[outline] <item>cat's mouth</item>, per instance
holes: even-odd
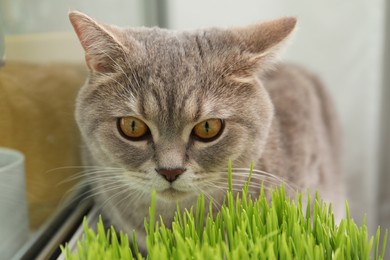
[[[158,192],[158,196],[159,195],[164,198],[171,199],[178,199],[176,198],[186,196],[190,193],[189,192],[183,191],[178,190],[172,187],[171,187],[164,190]]]

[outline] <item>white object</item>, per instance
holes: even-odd
[[[27,240],[29,235],[28,224],[28,218],[26,198],[25,178],[24,173],[24,158],[23,154],[17,151],[5,148],[0,148],[0,231],[0,259],[11,259],[14,254],[24,245]]]

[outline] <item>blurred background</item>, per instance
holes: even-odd
[[[63,181],[75,174],[75,170],[59,168],[79,164],[79,136],[73,120],[73,101],[79,87],[85,80],[84,54],[68,21],[67,12],[74,9],[84,12],[101,22],[125,26],[157,26],[175,29],[189,29],[208,26],[242,25],[283,16],[296,16],[298,20],[298,30],[284,54],[284,60],[306,66],[320,76],[332,94],[343,132],[343,158],[344,174],[351,214],[357,223],[361,223],[366,213],[370,233],[375,232],[377,225],[390,228],[390,47],[390,4],[384,0],[348,0],[344,1],[328,0],[311,1],[307,0],[264,0],[260,1],[206,0],[190,1],[168,0],[115,0],[107,1],[85,0],[63,0],[59,1],[43,0],[0,0],[0,57],[5,56],[5,65],[0,68],[0,146],[17,149],[26,155],[26,183],[30,232],[34,232],[46,221],[59,205],[68,189],[74,185],[75,181]]]

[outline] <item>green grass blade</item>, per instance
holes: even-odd
[[[387,244],[388,232],[388,228],[387,230],[386,228],[385,233],[383,240],[381,254],[380,259],[385,259],[385,253]]]

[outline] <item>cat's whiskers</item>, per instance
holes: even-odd
[[[264,171],[255,169],[241,168],[232,168],[232,171],[235,173],[245,173],[249,175],[250,172],[252,172],[252,176],[259,175],[267,176],[281,181],[286,181],[285,179],[281,177],[271,173]]]
[[[111,195],[107,194],[107,191],[103,190],[102,195],[103,193],[107,196],[106,200],[99,204],[98,209],[102,209],[103,208],[108,204],[110,203],[111,204],[114,206],[118,204],[118,201],[113,203],[111,202],[115,199],[119,197],[121,197],[129,193],[129,190],[125,188],[121,185],[119,185],[115,187],[117,191],[118,189],[119,191]],[[111,191],[114,190],[116,190],[115,189],[111,189]],[[136,190],[133,190],[133,192],[136,192]],[[95,196],[97,196],[96,194]]]
[[[101,191],[101,194],[111,191],[111,187],[122,185],[122,182],[119,180],[115,181],[109,180],[104,182],[104,179],[100,179],[102,180],[96,180],[95,182],[85,183],[82,184],[88,186],[88,190],[84,193],[85,196],[88,195],[87,198],[92,197],[99,195],[99,191]],[[103,188],[106,190],[102,191],[102,189]],[[101,184],[104,183],[103,185]]]
[[[123,202],[123,201],[128,200],[130,204],[135,201],[142,197],[143,193],[144,192],[140,189],[127,189],[125,186],[124,189],[119,192],[111,197],[111,199],[113,199],[120,198],[120,199],[115,201],[112,205],[117,206]],[[128,207],[128,203],[126,203],[126,207]]]
[[[280,186],[280,185],[284,185],[289,194],[294,194],[298,190],[298,186],[290,182],[285,179],[271,173],[255,169],[243,168],[232,168],[232,192],[241,192],[243,187],[247,184],[250,192],[259,192],[262,187],[266,191],[268,191]],[[227,171],[204,173],[197,173],[197,179],[198,185],[202,185],[202,192],[204,193],[207,188],[214,190],[218,189],[224,191],[228,191],[228,176]],[[248,182],[249,177],[250,177],[250,181]]]
[[[91,166],[67,166],[63,167],[59,167],[48,171],[45,173],[52,173],[56,171],[71,169],[87,169],[80,172],[74,173],[69,177],[64,179],[63,181],[57,183],[57,187],[63,185],[67,183],[76,182],[78,183],[66,191],[61,200],[60,204],[65,202],[63,201],[67,201],[66,204],[71,203],[79,199],[84,196],[86,192],[77,195],[69,200],[69,196],[77,190],[90,185],[96,178],[103,179],[107,179],[109,180],[113,178],[113,172],[121,170],[118,168],[109,167]]]
[[[286,188],[290,189],[294,191],[299,190],[299,185],[292,183],[291,181],[274,174],[264,171],[255,169],[239,168],[232,168],[233,174],[234,175],[241,175],[245,177],[249,177],[249,174],[252,170],[252,173],[251,178],[259,180],[261,180],[261,178],[269,178],[273,179],[278,182],[278,185],[284,184]]]
[[[76,185],[70,189],[63,195],[62,199],[59,204],[63,206],[67,206],[81,199],[82,200],[88,200],[100,194],[100,193],[104,193],[104,191],[100,190],[100,188],[95,185],[90,185],[90,183],[83,181]],[[77,194],[77,190],[83,190],[84,186],[89,188],[87,190]],[[75,195],[71,196],[69,196],[73,193],[75,193]]]
[[[89,185],[90,183],[91,185],[106,181],[107,182],[111,182],[116,180],[120,180],[121,178],[118,176],[112,174],[112,172],[108,172],[104,174],[100,174],[100,176],[93,175],[91,176],[85,176],[85,178],[82,182]],[[93,173],[96,174],[96,173],[97,172]]]
[[[138,190],[133,190],[133,191],[126,194],[126,196],[124,196],[124,198],[117,202],[116,205],[122,203],[123,201],[127,201],[126,205],[124,209],[124,212],[128,212],[127,211],[132,204],[133,206],[133,202],[136,201],[138,201],[147,194],[146,193],[146,192],[140,189],[136,189]],[[135,196],[132,195],[136,194],[135,195]]]
[[[55,168],[48,170],[43,174],[47,175],[55,173],[53,174],[62,174],[64,173],[72,175],[70,176],[60,183],[61,184],[83,178],[85,176],[94,174],[95,170],[96,172],[103,171],[108,171],[112,172],[114,171],[121,170],[121,168],[108,167],[94,166],[66,166],[62,167]],[[75,170],[77,169],[83,169],[82,171],[78,172],[67,172],[63,170]]]
[[[213,204],[213,207],[219,210],[221,208],[221,204],[208,192],[204,189],[201,188],[196,185],[192,185],[192,187],[199,193],[197,194],[201,194],[203,193],[206,198]],[[207,186],[209,187],[213,187],[218,189],[218,187],[215,187],[211,184],[213,183],[208,183],[212,185]],[[201,184],[205,184],[207,183],[203,183]]]
[[[106,177],[110,179],[115,178],[123,178],[125,174],[127,177],[134,178],[138,178],[144,180],[149,180],[145,176],[135,171],[129,171],[123,168],[113,167],[88,166],[67,166],[65,167],[61,167],[57,168],[47,171],[47,173],[67,169],[76,169],[80,168],[86,170],[76,173],[74,173],[69,177],[58,184],[61,185],[65,183],[74,181],[79,180],[85,178],[84,182],[89,182],[95,180]]]
[[[198,178],[196,179],[199,192],[199,194],[202,193],[207,194],[209,199],[211,200],[214,206],[217,206],[217,210],[221,208],[221,205],[218,199],[215,198],[206,191],[208,190],[212,190],[216,191],[217,190],[222,193],[222,198],[228,188],[228,183],[226,180],[225,185],[221,185],[217,182],[221,180],[221,179],[219,174],[216,174],[216,172],[208,172],[200,173],[200,171],[197,175]],[[217,195],[220,196],[221,194]]]
[[[133,193],[138,192],[143,190],[139,186],[139,184],[134,184],[126,181],[122,178],[117,177],[115,181],[114,182],[112,178],[100,178],[102,179],[97,178],[93,181],[97,185],[89,185],[91,186],[90,191],[90,197],[95,197],[99,195],[104,194],[109,196],[112,191],[120,190],[120,192],[116,193],[113,195],[111,195],[110,199],[111,199],[115,198],[118,193],[122,194]]]
[[[84,172],[95,170],[117,170],[121,169],[124,170],[122,168],[114,167],[93,166],[64,166],[62,167],[54,168],[46,171],[44,174],[52,174],[57,172],[62,173],[64,169],[65,170],[70,170],[81,169],[84,170],[80,172]]]
[[[63,197],[62,202],[64,205],[69,204],[81,198],[86,200],[92,197],[95,197],[108,191],[114,190],[121,187],[130,190],[135,190],[137,187],[137,185],[128,185],[132,183],[125,180],[123,174],[129,172],[123,168],[113,167],[87,166],[66,166],[50,170],[49,172],[53,172],[58,170],[77,169],[85,169],[82,171],[74,174],[68,178],[58,184],[59,185],[66,183],[80,180],[79,184],[67,191]],[[88,190],[66,201],[65,198],[69,197],[69,194],[74,192],[75,190],[88,185]],[[130,174],[131,178],[137,178],[136,174]],[[102,190],[102,184],[105,187]],[[138,186],[143,184],[141,182]]]
[[[109,167],[105,166],[89,165],[67,165],[69,166],[64,166],[53,168],[49,170],[48,170],[44,173],[52,173],[50,172],[66,169],[120,169],[117,167]]]
[[[279,186],[284,182],[274,179],[270,178],[266,176],[254,176],[252,175],[250,180],[249,183],[250,184],[257,184],[261,186],[262,183],[267,184],[269,184],[277,186],[278,185]],[[248,176],[244,174],[235,174],[232,179],[233,184],[239,184],[237,183],[243,184],[248,183]],[[221,180],[227,185],[228,181],[228,176],[221,176]]]
[[[139,179],[135,176],[132,176],[131,179],[137,179],[136,181],[132,182],[129,181],[123,177],[123,175],[116,175],[106,177],[108,176],[100,177],[102,176],[91,177],[86,180],[86,183],[91,184],[91,186],[99,186],[99,184],[104,183],[101,186],[107,186],[108,184],[119,183],[125,188],[131,190],[135,190],[135,189],[139,190],[143,190],[144,186],[148,184],[144,179]]]
[[[103,194],[105,195],[112,191],[115,191],[120,189],[121,187],[122,189],[122,185],[117,184],[115,185],[113,184],[108,187],[108,189],[106,186],[103,190],[102,187],[98,188],[97,187],[93,188],[92,188],[87,192],[83,195],[86,197],[84,197],[85,199],[94,198],[98,196]]]
[[[93,170],[91,171],[85,171],[77,173],[69,177],[58,183],[58,185],[62,185],[66,183],[80,180],[81,181],[88,182],[95,179],[107,177],[108,178],[115,178],[118,176],[114,174],[122,171],[118,170]]]
[[[106,194],[104,195],[108,195],[108,197],[104,203],[99,207],[102,208],[108,204],[109,203],[113,205],[114,206],[119,206],[116,208],[121,208],[121,211],[126,212],[128,208],[132,205],[134,201],[140,201],[146,194],[145,190],[141,187],[142,185],[137,184],[129,185],[129,183],[123,182],[122,181],[122,185],[117,189],[123,188],[121,190],[113,195]],[[118,205],[123,204],[123,203],[126,205],[124,207],[124,208]],[[120,198],[120,200],[115,200],[116,198]],[[126,203],[123,202],[126,201],[128,202]],[[107,189],[104,190],[107,191]]]
[[[219,183],[216,183],[211,187],[219,189],[226,191],[228,190],[228,189],[227,185],[223,182]],[[243,188],[245,183],[241,184],[243,185],[233,183],[232,186],[232,191],[235,192],[242,192],[242,188]],[[263,188],[265,191],[269,191],[273,189],[273,186],[263,186]],[[260,191],[261,185],[254,187],[259,191]],[[249,184],[249,188],[251,187]]]

